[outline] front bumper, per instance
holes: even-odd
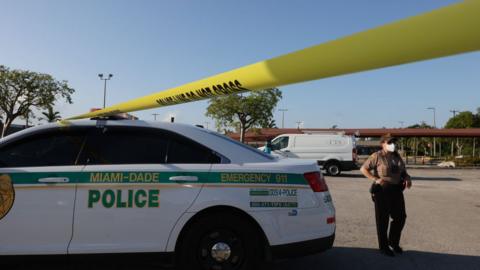
[[[289,258],[294,257],[299,257],[319,253],[327,250],[332,248],[335,238],[335,234],[331,234],[333,235],[327,237],[310,240],[292,243],[272,246],[270,248],[271,254],[273,259]]]

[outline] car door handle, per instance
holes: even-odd
[[[38,182],[43,183],[65,183],[69,182],[69,178],[63,177],[48,177],[46,178],[42,178],[38,179]]]
[[[173,176],[168,178],[170,179],[168,180],[173,181],[198,181],[198,177],[196,176]]]

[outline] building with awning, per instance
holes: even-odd
[[[335,133],[353,136],[357,137],[357,146],[367,148],[367,153],[371,150],[378,149],[379,143],[379,138],[383,135],[389,133],[393,136],[400,139],[399,144],[404,155],[413,157],[415,163],[418,156],[430,156],[440,158],[443,156],[454,156],[466,154],[467,150],[462,152],[462,148],[466,143],[462,143],[462,139],[470,139],[469,144],[468,156],[479,156],[478,145],[480,134],[480,128],[456,129],[447,129],[443,128],[435,129],[413,128],[336,128],[334,129],[328,128],[264,128],[262,129],[256,129],[246,132],[244,142],[255,147],[263,146],[265,142],[283,134],[304,134]],[[227,135],[236,140],[240,140],[240,133],[231,133]],[[448,148],[448,155],[446,152]]]
[[[261,129],[256,129],[252,131],[248,131],[245,135],[245,143],[265,143],[265,141],[270,140],[281,134],[297,134],[320,133],[342,133],[355,136],[359,138],[378,138],[385,134],[389,133],[395,137],[415,137],[458,138],[471,138],[480,137],[480,128],[458,129],[447,129],[443,128],[439,129],[404,128],[352,128],[342,129],[338,128],[334,129],[322,128],[305,128],[301,129],[291,128],[265,128]],[[234,139],[239,140],[241,135],[238,133],[230,133],[229,136]]]

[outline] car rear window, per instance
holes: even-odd
[[[84,141],[85,132],[80,130],[76,131],[72,130],[57,130],[53,131],[49,131],[38,134],[28,135],[20,139],[10,143],[0,148],[0,167],[32,167],[55,166],[62,166],[75,165],[81,148]]]

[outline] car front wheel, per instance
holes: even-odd
[[[190,226],[180,241],[177,251],[176,262],[178,268],[188,270],[192,269],[239,270],[252,270],[257,268],[261,258],[260,253],[261,249],[259,243],[256,230],[251,223],[233,214],[223,214],[219,215],[209,215],[201,217]]]

